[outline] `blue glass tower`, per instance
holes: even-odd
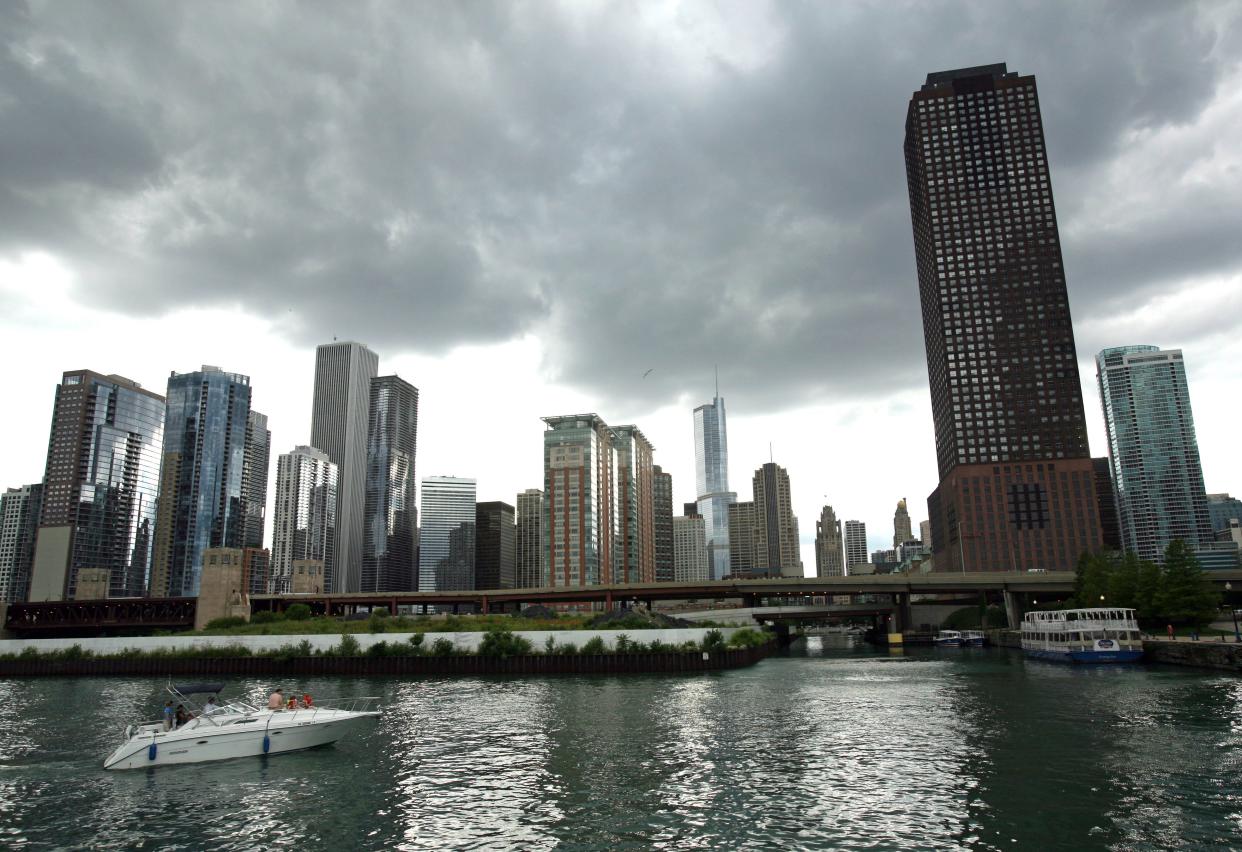
[[[712,579],[721,579],[730,573],[728,506],[736,501],[736,493],[728,489],[728,454],[725,405],[717,390],[712,403],[699,406],[694,411],[694,426],[697,502],[699,514],[703,517]]]

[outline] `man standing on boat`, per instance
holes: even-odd
[[[276,688],[269,698],[268,709],[271,710],[277,710],[284,709],[285,701],[283,694],[283,690],[280,688]]]

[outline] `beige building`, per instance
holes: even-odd
[[[250,607],[244,576],[244,556],[242,548],[208,548],[203,551],[199,593],[195,612],[195,629],[200,630],[215,619],[233,616],[249,619]]]
[[[911,520],[907,508],[906,500],[903,498],[898,501],[894,516],[894,525],[893,548],[899,548],[904,544],[914,538],[912,531]]]
[[[674,581],[679,582],[694,582],[710,580],[710,564],[706,536],[705,518],[697,515],[685,517],[673,517],[674,566]]]
[[[844,551],[841,522],[837,519],[832,506],[826,505],[822,508],[820,518],[816,524],[816,577],[844,576],[845,572]]]
[[[753,576],[757,562],[755,547],[755,503],[748,501],[728,504],[728,533],[730,576],[734,578],[745,578]]]
[[[516,523],[517,527],[516,546],[515,588],[536,588],[548,585],[543,555],[544,551],[543,533],[544,493],[538,489],[527,489],[516,497]]]

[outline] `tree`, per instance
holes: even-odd
[[[1158,624],[1165,620],[1160,604],[1160,591],[1162,580],[1162,572],[1157,564],[1149,560],[1141,560],[1129,553],[1126,558],[1132,558],[1138,563],[1137,582],[1134,604],[1138,617],[1145,623]]]
[[[1134,553],[1110,554],[1110,569],[1107,576],[1107,591],[1106,603],[1111,606],[1130,608],[1136,608],[1139,571],[1139,561]]]
[[[1173,623],[1190,624],[1197,627],[1210,622],[1220,604],[1220,595],[1212,589],[1193,552],[1185,542],[1179,539],[1170,543],[1165,552],[1165,561],[1158,598],[1158,604],[1163,616]]]
[[[1084,552],[1079,559],[1076,571],[1074,594],[1073,600],[1076,605],[1084,607],[1099,606],[1101,595],[1108,595],[1108,577],[1111,567],[1109,559],[1105,554]]]

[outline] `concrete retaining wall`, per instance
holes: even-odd
[[[1242,673],[1242,645],[1235,643],[1203,640],[1199,641],[1181,640],[1177,641],[1159,640],[1146,640],[1144,644],[1144,659],[1149,662],[1183,665]]]

